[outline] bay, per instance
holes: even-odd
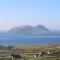
[[[33,34],[26,34],[18,33],[14,33],[10,32],[12,33],[8,32],[0,32],[0,45],[11,45],[24,44],[60,44],[60,35],[47,35]]]

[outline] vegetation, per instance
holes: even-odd
[[[6,47],[2,46],[0,46],[0,60],[60,60],[60,45],[40,45],[34,44],[36,45],[22,45],[10,46]],[[50,52],[50,53],[49,54],[49,52]]]

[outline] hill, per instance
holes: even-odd
[[[48,30],[45,26],[41,25],[38,25],[34,27],[32,26],[26,25],[21,26],[15,27],[10,30],[10,32],[15,32],[24,33],[28,33],[32,34],[30,33],[35,34],[48,34],[49,32],[49,28]]]

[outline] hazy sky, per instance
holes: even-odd
[[[33,26],[40,24],[44,25],[48,28],[54,30],[55,29],[56,30],[60,30],[60,0],[0,0],[0,30],[7,30],[13,27],[21,25],[35,25]]]

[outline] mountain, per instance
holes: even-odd
[[[10,32],[17,32],[22,33],[26,33],[39,34],[48,34],[49,32],[49,31],[46,27],[42,25],[38,25],[34,27],[32,26],[26,25],[21,26],[15,27],[10,30]]]

